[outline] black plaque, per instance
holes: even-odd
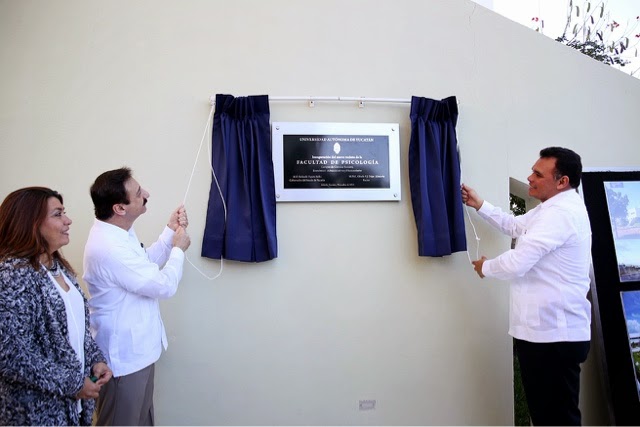
[[[395,123],[336,123],[314,122],[273,122],[272,127],[272,151],[276,192],[276,200],[282,202],[326,201],[401,201],[400,154],[399,125]]]
[[[385,135],[283,135],[283,183],[285,189],[320,189],[324,188],[381,189],[390,189],[389,162],[389,137]]]

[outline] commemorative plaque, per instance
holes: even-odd
[[[317,123],[273,122],[272,127],[272,135],[274,170],[277,201],[329,201],[400,200],[399,133],[399,125],[387,123],[374,124],[358,123]]]

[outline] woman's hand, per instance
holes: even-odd
[[[103,362],[97,362],[92,368],[93,378],[96,378],[95,383],[100,386],[105,384],[112,378],[113,374],[107,364]]]
[[[102,386],[108,382],[112,377],[113,374],[109,367],[103,362],[99,362],[92,366],[92,377],[85,377],[82,389],[76,394],[76,399],[95,399],[99,396],[99,392]]]
[[[81,390],[75,395],[76,399],[95,399],[99,396],[99,392],[102,386],[94,382],[89,378],[85,376],[83,386]]]

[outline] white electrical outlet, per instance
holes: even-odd
[[[371,410],[375,410],[376,408],[376,400],[372,399],[368,399],[370,400],[359,400],[359,409],[360,411]]]

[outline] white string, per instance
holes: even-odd
[[[475,260],[480,259],[479,252],[480,243],[480,239],[478,235],[474,224],[469,213],[469,209],[473,209],[463,203],[463,208],[467,215],[469,222],[472,227],[476,242],[476,256]],[[467,255],[470,263],[474,262],[473,261],[470,254],[469,249],[467,249]],[[461,184],[464,183],[462,171],[462,167],[461,169],[460,180]],[[458,148],[459,151],[459,145]]]
[[[186,203],[187,195],[190,189],[190,187],[195,170],[197,163],[201,150],[203,144],[209,128],[214,111],[215,107],[216,106],[212,106],[204,129],[199,148],[194,163],[188,183],[184,198],[183,199],[183,205]],[[213,167],[212,168],[213,171]]]
[[[465,211],[467,214],[469,222],[472,227],[475,236],[476,242],[476,256],[475,260],[481,259],[480,258],[479,253],[480,239],[478,235],[474,224],[469,213],[470,208],[469,206],[465,206]],[[470,256],[469,249],[466,250],[470,263],[473,261]]]
[[[192,180],[202,147],[208,133],[215,108],[216,106],[212,105],[203,133],[198,151],[196,156],[183,201],[183,207],[185,204],[190,188]],[[222,201],[224,216],[224,223],[226,228],[227,216],[227,207],[213,166],[210,146],[208,143],[209,162],[210,168],[219,193]],[[212,278],[203,272],[195,265],[191,261],[185,251],[185,257],[189,264],[204,277],[209,280],[216,280],[222,273],[224,264],[222,255],[220,259],[220,269],[217,275]]]

